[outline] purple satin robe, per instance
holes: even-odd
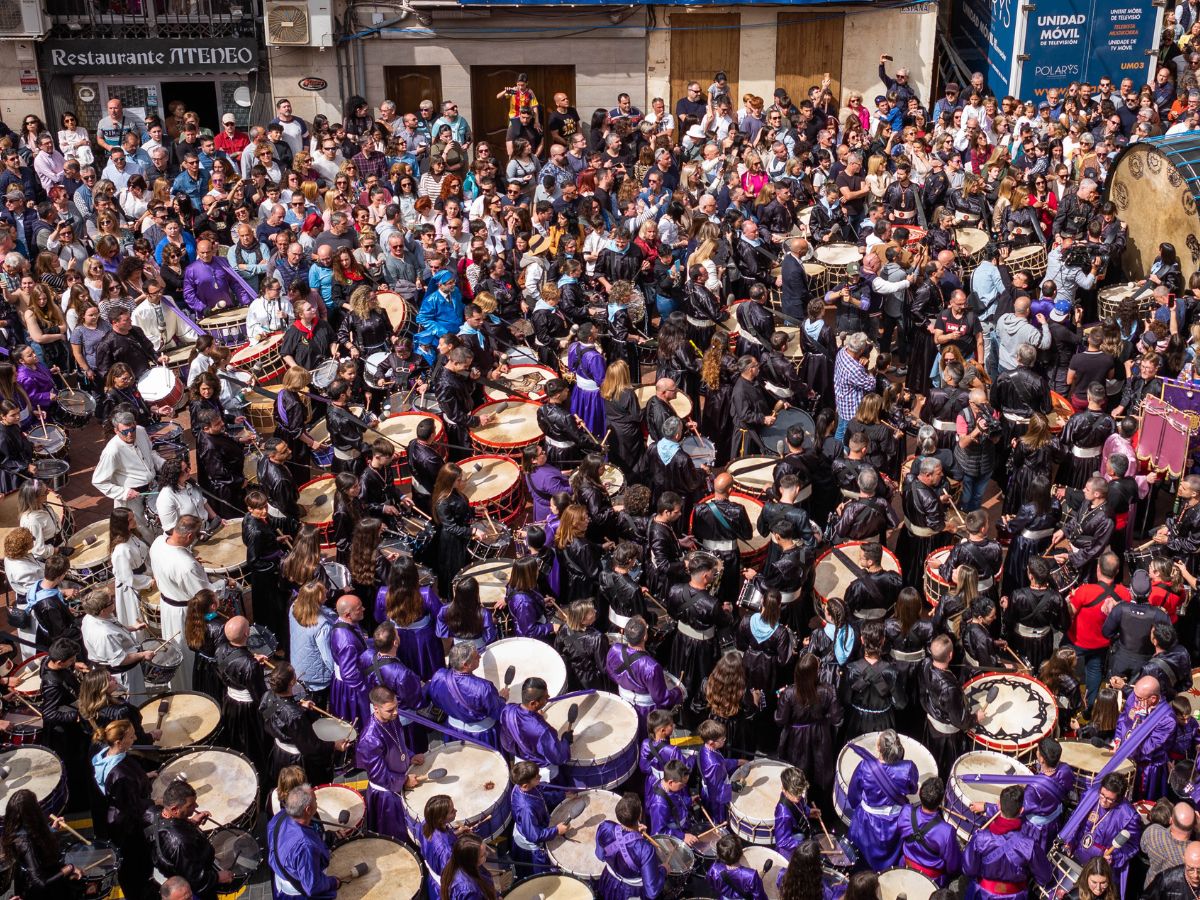
[[[22,365],[17,366],[17,383],[26,391],[35,409],[49,410],[53,402],[50,398],[50,394],[57,391],[53,375],[45,365],[39,362],[35,368]]]
[[[601,354],[594,348],[575,343],[571,347],[568,354],[568,367],[576,376],[576,383],[570,397],[570,412],[581,419],[587,428],[597,440],[602,440],[606,429],[606,418],[603,401],[598,390],[606,375],[606,364]],[[592,383],[585,386],[585,381]]]
[[[407,773],[413,761],[398,718],[384,725],[373,714],[357,743],[355,753],[356,765],[365,771],[368,780],[367,801],[367,823],[369,830],[401,840],[408,840],[408,834],[403,803],[401,798]]]
[[[445,652],[442,644],[436,633],[436,618],[442,607],[434,585],[420,587],[426,614],[411,624],[402,626],[395,623],[398,639],[397,656],[424,681],[428,681],[444,664]],[[386,587],[381,587],[377,595],[375,610],[377,623],[386,620]]]
[[[967,844],[963,856],[963,872],[969,877],[965,900],[1026,900],[1031,894],[1028,888],[1030,880],[1049,885],[1055,874],[1045,854],[1034,840],[1016,830],[1000,836],[991,830],[975,832]],[[1022,889],[1008,893],[996,893],[980,883],[986,880],[1026,885]]]
[[[347,721],[367,722],[369,715],[368,691],[364,673],[359,666],[359,657],[368,647],[368,642],[360,626],[356,624],[345,623],[340,621],[330,631],[330,648],[334,663],[334,673],[330,696],[330,712]]]
[[[894,801],[876,780],[872,767],[868,767],[867,761],[862,761],[855,770],[848,789],[848,807],[854,810],[848,835],[859,851],[868,867],[878,872],[895,867],[900,857],[899,834],[897,824],[901,807],[894,805]],[[906,796],[917,792],[918,774],[915,764],[908,759],[892,764],[878,763],[896,793]]]
[[[460,729],[452,722],[446,723],[457,732],[500,750],[498,724],[500,715],[507,704],[492,683],[474,674],[453,672],[444,668],[434,674],[428,685],[428,698],[451,719],[463,723],[475,724],[491,720],[492,724],[483,731]]]
[[[1117,742],[1123,742],[1133,736],[1138,736],[1143,740],[1131,757],[1137,766],[1137,777],[1135,781],[1133,800],[1143,799],[1155,801],[1165,794],[1167,785],[1168,765],[1168,752],[1174,737],[1177,725],[1173,716],[1165,716],[1159,719],[1148,735],[1143,735],[1145,715],[1134,711],[1133,706],[1136,696],[1131,693],[1126,703],[1126,707],[1118,721],[1115,736]]]
[[[555,465],[547,464],[538,467],[525,476],[532,503],[532,522],[545,522],[550,515],[550,498],[557,492],[571,492],[569,480]]]
[[[1061,823],[1065,800],[1074,788],[1074,771],[1065,763],[1060,762],[1051,775],[1039,774],[1026,786],[1024,806],[1024,823],[1021,830],[1039,843],[1043,850],[1048,850],[1052,838],[1056,836]]]
[[[641,727],[644,731],[646,717],[651,710],[672,708],[682,702],[682,689],[677,686],[668,689],[662,665],[650,655],[639,658],[618,674],[627,658],[635,652],[624,644],[614,643],[610,647],[605,659],[605,665],[608,675],[617,685],[619,694],[637,707]],[[648,706],[643,698],[635,695],[649,696],[651,702]]]
[[[678,792],[673,793],[667,790],[661,781],[647,782],[645,801],[645,808],[651,834],[668,834],[682,840],[689,826],[691,807],[691,797],[686,787]]]
[[[687,756],[680,747],[673,746],[669,741],[659,741],[649,738],[641,740],[638,759],[640,769],[649,781],[662,779],[665,764],[675,759],[682,762],[691,770],[693,764],[691,757]]]
[[[699,759],[701,782],[701,801],[715,823],[726,821],[726,812],[733,792],[728,778],[739,766],[738,759],[726,759],[721,752],[710,748],[706,743],[700,748]]]
[[[720,900],[766,900],[767,896],[761,877],[757,871],[746,866],[727,866],[724,862],[717,861],[710,866],[705,877],[709,885]]]
[[[516,785],[511,789],[510,800],[514,825],[514,833],[511,851],[515,861],[550,867],[550,859],[544,847],[545,842],[557,835],[557,829],[550,824],[550,809],[543,789],[540,785],[527,792]],[[533,850],[523,844],[536,845]],[[519,832],[521,839],[516,838]]]
[[[652,844],[639,832],[631,831],[612,821],[600,822],[596,835],[596,856],[607,866],[600,879],[599,896],[604,900],[631,900],[643,897],[659,897],[666,880],[666,872]],[[631,886],[628,881],[637,882]]]
[[[395,694],[407,745],[415,752],[423,752],[428,749],[428,738],[425,727],[405,719],[404,711],[419,711],[427,705],[426,690],[420,678],[397,657],[384,657],[373,650],[366,650],[359,656],[359,666],[365,677],[369,700],[369,691],[379,684],[386,687]],[[375,674],[370,670],[380,659],[385,661]]]
[[[1115,873],[1122,875],[1138,852],[1142,827],[1141,817],[1129,802],[1121,798],[1111,810],[1101,810],[1098,799],[1089,815],[1076,831],[1062,832],[1062,839],[1072,848],[1074,858],[1082,865],[1112,846],[1114,838],[1123,831],[1128,833],[1128,838],[1121,847],[1114,850],[1110,861]]]
[[[554,633],[553,624],[545,619],[546,603],[542,594],[535,590],[510,593],[508,600],[508,606],[513,619],[516,636],[538,639],[548,642],[553,641]]]
[[[808,838],[809,827],[806,820],[809,812],[809,808],[798,808],[781,794],[774,812],[774,841],[777,851],[789,858],[794,850]]]
[[[936,881],[940,887],[946,887],[962,870],[962,855],[956,832],[952,826],[942,819],[939,812],[928,813],[918,805],[907,807],[900,815],[898,824],[902,850],[902,866],[907,859],[916,864],[914,868]],[[924,827],[933,819],[939,820],[925,834],[923,841],[909,841],[905,839]],[[913,828],[912,811],[916,811],[916,829]],[[935,877],[934,872],[942,873]]]
[[[567,762],[570,754],[570,747],[540,715],[516,704],[506,704],[500,715],[500,735],[501,747],[506,754],[537,763],[540,768],[549,770],[552,776],[557,774],[557,767]]]
[[[456,838],[451,830],[445,828],[435,831],[428,839],[422,829],[419,833],[419,844],[421,856],[426,865],[428,877],[426,878],[429,900],[440,900],[440,875],[450,857]]]
[[[244,282],[235,277],[227,262],[219,257],[208,263],[198,260],[188,265],[184,273],[182,294],[188,308],[202,316],[222,302],[229,306],[248,306],[255,298],[254,293],[248,290]]]

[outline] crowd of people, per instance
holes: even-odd
[[[93,134],[66,113],[56,134],[34,116],[0,133],[0,491],[16,493],[19,521],[3,522],[10,630],[0,646],[13,662],[39,652],[41,742],[62,760],[73,808],[118,850],[125,897],[214,898],[240,877],[217,859],[188,773],[153,790],[164,718],[151,729],[137,706],[164,643],[178,648],[178,665],[150,689],[204,693],[222,709],[215,742],[249,759],[271,813],[261,837],[275,897],[335,898],[343,881],[327,872],[341,823],[320,818],[314,787],[365,772],[366,829],[416,847],[430,899],[496,898],[496,846],[524,878],[555,871],[548,847],[579,830],[554,811],[580,788],[566,777],[576,733],[548,724],[545,708],[560,691],[614,693],[637,710],[637,759],[612,815],[585,835],[603,869],[593,889],[607,900],[707,893],[721,898],[878,899],[896,868],[919,874],[932,897],[1193,900],[1200,892],[1191,665],[1200,652],[1200,608],[1190,602],[1200,549],[1200,476],[1160,471],[1135,448],[1145,405],[1171,379],[1190,381],[1200,334],[1200,279],[1165,242],[1145,277],[1132,280],[1123,263],[1126,228],[1100,190],[1119,148],[1150,136],[1200,128],[1195,8],[1176,9],[1154,85],[1103,77],[1029,102],[994,95],[980,73],[926,105],[888,55],[880,57],[877,97],[815,84],[803,97],[734,95],[724,72],[642,112],[627,94],[584,118],[564,93],[537,99],[523,74],[496,98],[510,113],[505,145],[476,139],[453,99],[408,110],[352,96],[340,121],[304,121],[280,98],[271,122],[242,131],[228,113],[215,129],[181,105],[141,121],[111,98]],[[482,836],[458,824],[450,795],[406,809],[426,756],[450,740],[504,755],[513,821]],[[89,873],[64,857],[63,829],[32,790],[9,786],[1,845],[22,899],[57,897]],[[958,759],[996,738],[997,698],[967,684],[982,676],[1002,687],[1032,677],[1053,701],[1026,725],[1038,739],[1011,751],[1031,767],[992,772],[993,803],[952,804]],[[103,429],[89,490],[108,516],[106,578],[78,580],[78,545],[44,466]],[[523,473],[511,511],[481,501],[480,435],[533,399],[537,436],[514,446]],[[539,640],[563,660],[567,679],[484,677],[480,659],[501,636]],[[731,826],[751,762],[779,761],[773,825],[753,838]],[[220,577],[203,549],[217,532],[245,550],[242,577]],[[498,603],[465,567],[499,552],[505,585]],[[693,881],[679,880],[667,837],[709,856]],[[1104,763],[1080,786],[1063,747],[1098,746]],[[378,429],[391,415],[427,413],[404,442]],[[748,863],[749,843],[770,844],[787,862],[776,871]],[[358,729],[331,741],[314,724],[331,716]],[[153,609],[162,642],[143,644]],[[332,487],[315,496],[301,491],[325,474]]]

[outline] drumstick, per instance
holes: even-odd
[[[590,430],[579,416],[575,415],[574,418],[576,422],[588,435],[596,445],[600,446],[600,442]]]
[[[161,699],[157,708],[157,715],[156,724],[154,730],[161,730],[163,722],[170,708],[171,701],[169,693]]]
[[[108,863],[114,859],[114,855],[110,852],[103,857],[88,865],[81,870],[82,873],[86,873],[99,866]],[[92,845],[85,841],[90,846]]]
[[[60,816],[50,816],[51,823],[56,825],[61,828],[65,829],[76,837],[84,844],[89,847],[93,846],[91,841],[89,840],[68,824],[64,818]]]
[[[19,694],[14,694],[14,697],[20,702],[33,711],[38,718],[42,718],[42,712],[33,704]]]
[[[173,641],[181,635],[182,631],[178,631],[169,637],[158,641],[158,646],[155,651],[155,652]]]
[[[317,706],[308,700],[310,709],[324,716],[332,719],[350,727],[353,727],[351,723]]]
[[[700,808],[705,818],[711,827],[710,827],[709,831],[715,831],[717,827],[708,811],[701,802]],[[704,834],[710,833],[707,830]]]
[[[722,822],[722,823],[713,825],[713,827],[702,832],[696,836],[699,838],[719,830],[727,826],[727,822]]]
[[[1027,672],[1030,671],[1029,666],[1013,651],[1011,647],[1006,646],[1005,649],[1014,659],[1023,670]]]
[[[998,809],[978,830],[982,831],[987,829],[990,825],[1000,814],[1000,810]]]

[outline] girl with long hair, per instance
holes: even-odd
[[[897,437],[895,428],[885,420],[885,414],[887,409],[882,395],[872,392],[866,394],[860,402],[853,419],[847,423],[846,440],[852,433],[863,432],[868,440],[867,459],[876,471],[889,476],[895,481],[899,481],[901,439]]]
[[[570,490],[570,482],[559,467],[549,462],[545,448],[541,442],[523,449],[521,462],[525,483],[529,491],[532,504],[532,521],[540,522],[546,519],[550,511],[550,500],[557,493]]]
[[[955,590],[943,597],[936,609],[931,621],[936,634],[946,634],[957,638],[965,615],[969,617],[972,604],[981,595],[978,586],[978,572],[975,567],[968,565],[961,565],[954,571],[952,582]]]
[[[1064,900],[1119,900],[1120,893],[1115,875],[1110,861],[1101,855],[1092,857],[1082,868],[1074,886],[1066,895]]]
[[[380,589],[376,597],[375,608],[377,621],[391,621],[396,628],[398,640],[397,657],[426,683],[443,666],[445,650],[438,636],[436,623],[443,606],[432,583],[424,586],[421,582],[420,569],[411,557],[400,557],[392,564],[386,587]]]
[[[586,507],[572,502],[563,512],[554,536],[554,544],[557,549],[560,567],[559,578],[559,604],[568,605],[575,600],[592,596],[600,574],[601,558],[596,544],[587,539],[589,516]]]
[[[839,688],[845,665],[855,656],[858,649],[858,635],[844,602],[839,598],[834,597],[819,605],[817,610],[820,620],[816,628],[812,631],[808,645],[810,651],[821,659],[820,676],[822,682]]]
[[[26,900],[61,900],[71,881],[78,881],[83,874],[79,869],[63,862],[63,849],[57,835],[51,831],[46,814],[32,790],[21,788],[10,795],[4,811],[5,826],[0,844],[4,857],[13,866],[13,883],[15,894]]]
[[[926,647],[935,635],[921,595],[915,588],[907,587],[901,590],[896,600],[895,613],[884,620],[884,630],[890,650],[891,660],[897,671],[897,691],[909,697],[909,704],[904,710],[897,710],[897,722],[919,727],[922,714],[918,694],[918,670],[926,655]]]
[[[1058,702],[1060,729],[1064,731],[1068,730],[1072,721],[1081,709],[1083,699],[1082,684],[1076,677],[1078,658],[1075,650],[1069,646],[1062,646],[1051,654],[1038,669],[1038,677],[1054,694]]]
[[[1050,428],[1047,416],[1040,412],[1034,412],[1031,416],[1025,433],[1012,441],[1012,448],[1008,461],[1010,476],[1005,490],[1003,511],[1006,516],[1013,516],[1018,512],[1026,495],[1027,486],[1038,474],[1053,471],[1061,455],[1061,449]]]
[[[133,722],[138,744],[148,744],[161,738],[161,730],[145,731],[137,708],[130,703],[120,682],[105,669],[97,668],[81,674],[79,678],[78,708],[81,719],[93,730],[102,730],[112,722],[124,719]]]
[[[366,516],[366,511],[360,499],[361,487],[359,480],[352,472],[340,472],[335,477],[335,487],[332,535],[336,549],[336,559],[341,564],[348,565],[354,536],[357,525]]]
[[[224,698],[224,688],[217,669],[215,655],[218,645],[223,641],[225,620],[218,612],[218,599],[216,593],[207,588],[199,591],[189,600],[184,627],[184,641],[193,652],[193,689],[206,694],[219,702]]]
[[[441,874],[440,894],[450,900],[496,900],[497,895],[490,873],[484,864],[487,858],[487,845],[477,836],[469,832],[460,836],[452,849],[450,857]]]
[[[822,867],[823,853],[821,845],[816,840],[808,840],[801,844],[793,851],[780,886],[779,900],[821,900],[825,896],[823,883],[824,871]]]
[[[310,466],[315,464],[312,451],[318,443],[309,433],[307,426],[312,416],[311,404],[306,395],[311,381],[311,374],[301,366],[293,366],[286,371],[272,411],[275,428],[274,434],[283,439],[291,450],[292,456],[286,464],[298,484],[306,483],[310,478]]]
[[[110,515],[108,533],[109,553],[113,570],[117,618],[124,626],[129,627],[142,620],[140,593],[148,591],[153,587],[153,580],[148,572],[149,554],[149,545],[140,532],[132,511],[126,508],[115,508]]]
[[[792,633],[782,622],[782,599],[779,590],[769,589],[763,596],[760,609],[743,618],[737,630],[736,646],[743,654],[743,664],[746,670],[748,686],[761,692],[765,700],[764,713],[760,721],[762,727],[757,728],[755,745],[768,749],[765,740],[770,736],[763,733],[767,722],[774,716],[778,690],[782,685],[788,667],[792,664],[795,644]]]
[[[831,807],[834,765],[836,757],[834,738],[841,726],[842,710],[834,688],[820,680],[821,660],[812,653],[804,652],[795,664],[792,684],[785,687],[780,695],[774,719],[779,731],[775,756],[804,771],[815,792],[815,797],[825,809]]]
[[[728,461],[728,449],[731,445],[732,422],[728,413],[729,399],[733,386],[740,374],[737,358],[729,351],[729,335],[722,327],[716,328],[700,362],[700,393],[704,395],[705,400],[700,419],[701,432],[713,442],[716,448],[716,464],[721,465]]]
[[[615,510],[607,487],[601,479],[606,463],[601,453],[587,453],[580,462],[570,479],[574,502],[583,505],[587,510],[589,519],[587,535],[590,540],[599,544],[607,540],[614,541],[621,539],[622,529],[619,515]]]
[[[30,290],[27,304],[21,315],[31,344],[45,365],[52,368],[56,366],[65,372],[68,362],[68,328],[63,312],[50,287],[45,284],[36,284]]]
[[[465,483],[462,469],[454,463],[445,463],[438,474],[431,497],[434,523],[438,526],[436,555],[440,595],[448,595],[454,574],[461,568],[463,560],[469,558],[468,545],[473,533],[478,527],[473,524],[475,515],[464,493]]]
[[[64,542],[60,519],[61,513],[56,513],[49,502],[49,489],[46,483],[39,481],[25,481],[20,486],[17,497],[19,518],[18,524],[29,531],[34,536],[34,547],[32,553],[34,557],[43,560],[53,554]],[[61,510],[61,501],[56,501],[55,505]]]
[[[338,616],[325,605],[327,594],[325,587],[319,581],[309,581],[299,589],[288,613],[290,654],[296,676],[308,689],[310,698],[319,706],[327,707],[329,690],[333,677],[330,637]]]
[[[535,638],[550,643],[559,627],[557,623],[548,622],[546,597],[537,589],[540,572],[539,562],[537,556],[525,556],[515,562],[512,567],[505,596],[505,603],[512,617],[515,634],[521,637]]]
[[[456,643],[471,643],[479,652],[498,638],[498,633],[490,610],[485,609],[480,602],[479,584],[474,577],[465,577],[454,584],[452,600],[438,612],[436,631],[446,651]]]
[[[320,537],[315,526],[306,524],[301,526],[292,543],[292,551],[281,561],[280,574],[286,586],[292,594],[311,581],[322,578]]]
[[[645,450],[645,442],[642,430],[642,409],[631,380],[629,366],[625,359],[616,359],[609,363],[600,389],[607,425],[611,432],[608,459],[628,476],[632,473],[640,461]]]
[[[371,632],[377,623],[374,613],[375,604],[371,601],[388,581],[392,561],[389,555],[380,549],[383,521],[371,515],[359,520],[355,527],[347,565],[350,575],[350,592],[363,599],[365,618],[362,626],[367,633]]]
[[[730,650],[723,654],[701,686],[704,701],[707,706],[707,717],[724,726],[728,746],[751,747],[755,744],[753,730],[755,717],[760,713],[764,700],[763,691],[750,687],[743,661],[743,654],[736,650]]]
[[[458,835],[466,830],[466,826],[455,827],[453,823],[457,814],[453,799],[449,795],[437,794],[427,799],[423,812],[423,820],[418,837],[421,855],[432,876],[429,881],[430,900],[441,900],[441,876],[449,861]]]
[[[1059,504],[1052,499],[1050,479],[1045,468],[1031,474],[1021,487],[1020,502],[1015,514],[1002,516],[996,525],[999,532],[1009,535],[1011,539],[1002,574],[1001,596],[1010,596],[1014,590],[1025,585],[1025,573],[1029,560],[1044,553],[1049,547],[1052,536],[1059,523]],[[1013,453],[1019,452],[1021,440]]]

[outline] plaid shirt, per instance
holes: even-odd
[[[372,150],[368,151],[364,150],[353,157],[352,161],[357,168],[360,179],[364,182],[369,176],[374,175],[382,182],[386,180],[388,167],[386,156],[382,153]]]
[[[861,401],[865,395],[876,388],[876,379],[868,373],[865,367],[845,350],[841,349],[836,356],[834,370],[834,388],[836,407],[840,420],[847,421],[853,418]]]

